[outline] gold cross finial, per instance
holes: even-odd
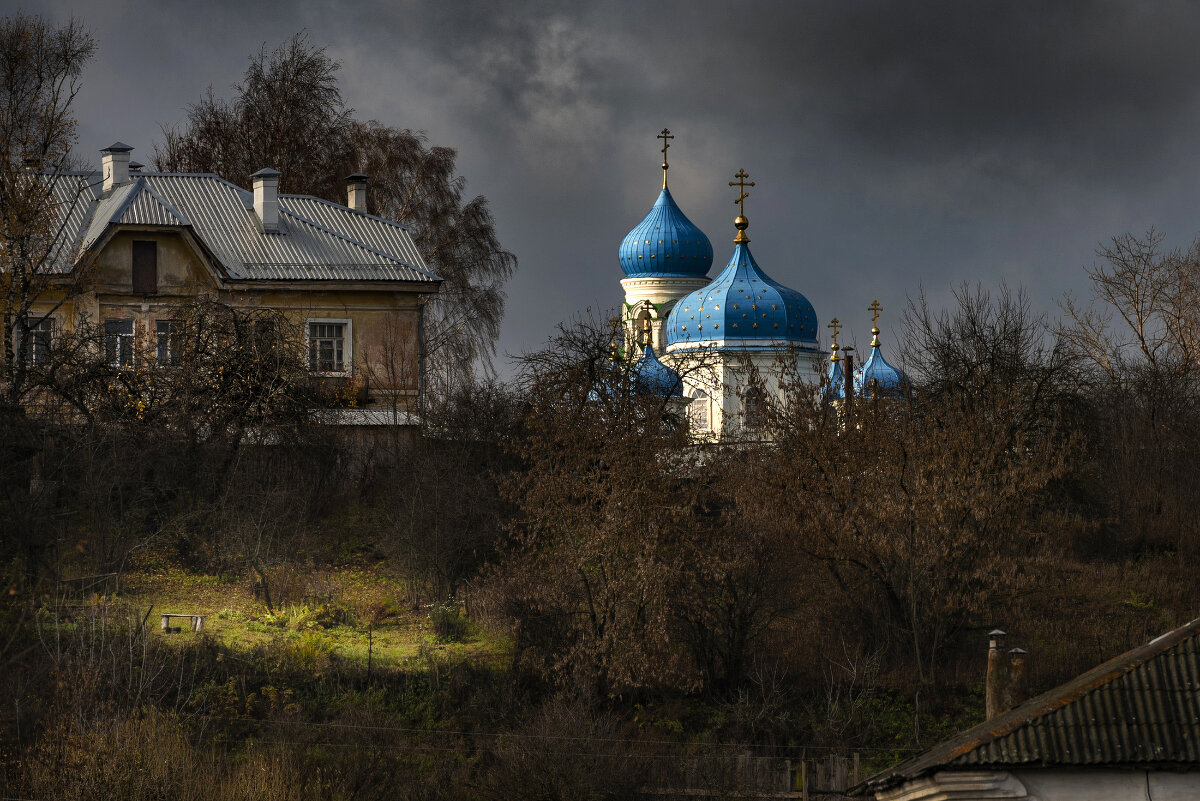
[[[663,140],[662,152],[663,156],[662,167],[664,173],[663,178],[663,189],[667,188],[667,172],[669,168],[667,156],[667,151],[670,145],[669,140],[675,138],[666,127],[655,137]]]
[[[740,191],[739,197],[734,202],[739,205],[739,216],[744,217],[744,200],[750,195],[744,190],[747,186],[751,187],[755,186],[755,182],[748,182],[744,180],[750,176],[743,169],[741,169],[733,176],[739,180],[729,182],[729,187],[738,186]]]
[[[879,314],[883,309],[876,298],[868,308],[873,314],[873,326],[872,331],[873,337],[871,345],[874,347],[879,345],[878,337],[879,333],[878,325],[877,325]]]
[[[750,195],[745,190],[747,186],[752,187],[756,184],[745,180],[749,177],[743,168],[736,173],[734,177],[738,180],[729,182],[729,187],[737,186],[739,190],[739,197],[734,201],[739,207],[739,215],[735,221],[735,227],[739,231],[734,240],[735,244],[747,243],[750,241],[744,230],[748,227],[748,221],[744,215],[744,200]]]
[[[838,361],[837,353],[839,346],[837,339],[839,332],[843,327],[838,318],[833,318],[827,327],[832,329],[831,361]]]

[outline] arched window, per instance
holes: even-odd
[[[760,388],[752,386],[744,390],[742,397],[743,424],[748,428],[757,429],[766,424],[766,400],[763,392]]]
[[[643,333],[646,327],[646,323],[652,319],[649,309],[643,308],[637,315],[633,325],[633,341],[639,352],[642,344]]]
[[[698,389],[691,394],[692,400],[688,407],[688,412],[692,429],[696,431],[708,431],[710,427],[710,420],[709,397],[705,391]]]

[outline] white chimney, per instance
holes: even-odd
[[[120,186],[129,182],[129,164],[132,147],[119,141],[100,151],[102,155],[103,190],[107,192],[116,186]]]
[[[265,233],[279,233],[279,223],[278,181],[281,173],[271,168],[263,168],[252,175],[254,199],[254,208]]]
[[[346,177],[347,187],[348,207],[353,210],[367,213],[367,194],[368,176],[357,173]]]

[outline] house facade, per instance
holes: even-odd
[[[327,383],[348,401],[337,419],[353,425],[414,422],[421,398],[423,305],[441,283],[427,267],[406,227],[366,213],[367,176],[349,176],[346,206],[309,196],[279,194],[279,172],[266,168],[253,175],[253,191],[247,191],[212,174],[147,173],[130,160],[131,147],[118,142],[102,151],[102,171],[54,175],[60,230],[49,268],[59,278],[31,309],[36,323],[24,352],[35,363],[53,337],[87,320],[103,329],[104,357],[115,368],[135,368],[147,352],[158,367],[172,363],[172,330],[182,305],[203,294],[235,308],[278,310],[302,330],[308,366],[316,381]]]

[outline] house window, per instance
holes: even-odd
[[[155,324],[156,342],[156,361],[159,366],[174,366],[180,363],[182,341],[180,321],[174,320],[157,320]]]
[[[350,362],[350,322],[346,320],[310,320],[308,324],[309,368],[312,372],[325,373],[339,373],[347,371],[347,366]]]
[[[27,366],[43,365],[48,364],[54,329],[54,319],[47,317],[35,323],[30,324],[22,345],[23,357]]]
[[[157,290],[157,242],[151,241],[139,241],[135,240],[132,244],[132,286],[134,294],[155,294]]]
[[[104,320],[105,344],[105,360],[109,366],[119,369],[124,369],[132,367],[134,350],[134,321],[130,319]]]
[[[708,431],[710,426],[709,419],[709,399],[707,393],[702,390],[696,390],[692,396],[692,400],[688,408],[692,429],[698,431]]]

